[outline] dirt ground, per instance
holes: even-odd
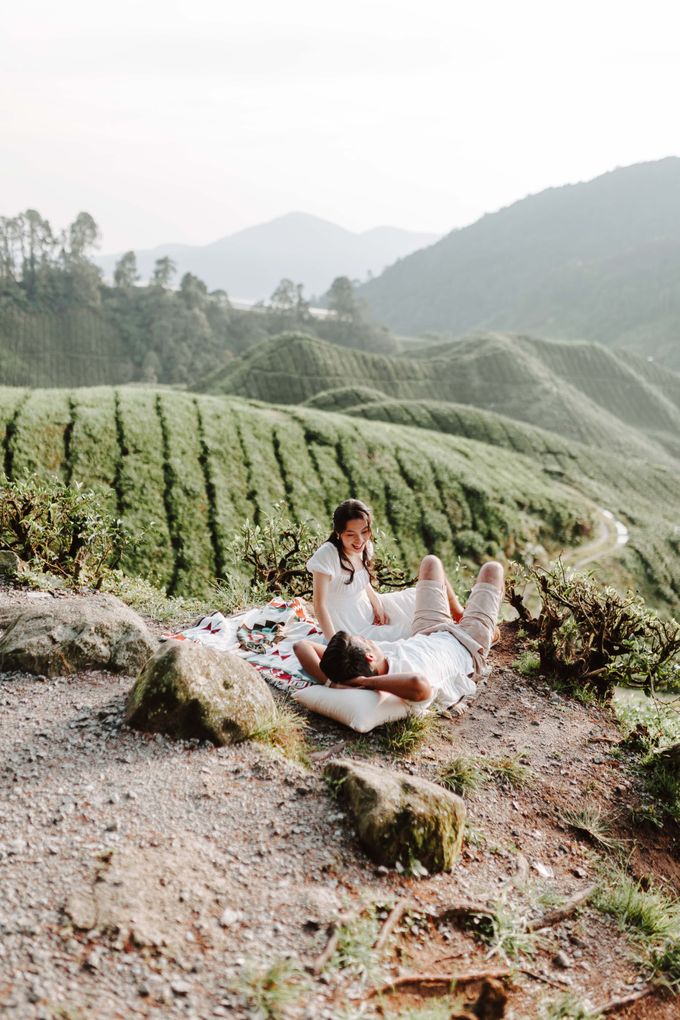
[[[361,737],[329,721],[309,717],[307,740],[312,759],[302,766],[257,743],[224,748],[133,733],[122,725],[122,713],[132,678],[92,672],[49,680],[20,674],[0,674],[0,1011],[13,1020],[252,1017],[342,1018],[403,1015],[445,993],[447,986],[422,983],[372,997],[372,990],[409,974],[456,976],[517,967],[504,984],[508,997],[505,1016],[517,1020],[542,1016],[549,1003],[568,993],[592,1009],[634,994],[645,987],[630,938],[588,903],[531,940],[530,954],[510,962],[453,922],[435,924],[425,914],[448,906],[504,904],[508,914],[533,921],[614,869],[611,854],[570,829],[564,812],[596,806],[611,817],[635,875],[677,897],[680,886],[678,833],[633,827],[630,812],[638,797],[635,778],[617,747],[620,737],[606,709],[583,706],[554,692],[545,681],[525,679],[511,665],[517,654],[512,626],[504,623],[501,643],[493,652],[493,671],[465,716],[439,719],[420,748],[401,758],[386,752],[380,732]],[[491,781],[466,797],[468,824],[463,852],[451,873],[416,877],[374,866],[362,851],[322,777],[324,752],[358,757],[434,780],[454,756],[520,757],[529,777],[526,787],[510,789]],[[680,1015],[679,1003],[654,992],[616,1013],[627,1020],[670,1020]],[[305,969],[323,951],[337,917],[351,917],[357,944],[338,951],[318,976]],[[370,948],[390,908],[405,897],[414,904],[380,953]],[[458,1001],[474,1002],[480,981],[462,984]],[[261,1007],[269,995],[270,1014]]]

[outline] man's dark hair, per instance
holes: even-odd
[[[375,675],[375,671],[367,659],[364,646],[358,643],[351,634],[345,631],[338,631],[332,637],[320,661],[320,667],[323,673],[334,683],[340,683],[358,676],[366,676]]]

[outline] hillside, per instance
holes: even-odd
[[[377,319],[407,334],[438,329],[455,335],[477,330],[515,330],[561,339],[581,338],[635,351],[673,368],[680,368],[680,174],[680,159],[674,157],[615,170],[588,182],[548,189],[452,232],[428,248],[404,258],[361,289]]]
[[[435,552],[452,565],[459,557],[471,564],[493,555],[532,559],[539,544],[555,550],[572,544],[590,529],[596,503],[620,517],[632,533],[625,560],[626,570],[655,601],[675,607],[680,601],[680,555],[676,509],[680,502],[680,478],[676,467],[577,444],[516,422],[499,428],[500,417],[468,409],[471,426],[452,426],[456,410],[449,407],[449,435],[439,419],[439,432],[372,419],[370,430],[357,426],[357,418],[304,407],[254,405],[235,399],[193,395],[165,389],[128,387],[52,391],[0,389],[0,437],[4,475],[17,478],[26,472],[49,473],[93,487],[139,540],[123,560],[125,570],[145,576],[170,593],[200,593],[233,570],[229,546],[246,517],[258,521],[279,502],[294,519],[310,518],[325,532],[334,506],[352,492],[372,503],[387,548],[411,571],[425,550]],[[372,417],[370,404],[351,413]]]
[[[394,261],[434,242],[438,235],[384,226],[358,233],[311,215],[297,212],[240,231],[203,246],[168,244],[137,252],[138,267],[144,280],[149,279],[157,259],[168,255],[176,264],[180,275],[189,271],[204,280],[210,289],[222,289],[235,298],[258,300],[268,299],[282,278],[290,278],[303,284],[307,293],[320,295],[326,292],[336,276],[364,279],[369,272],[377,274]],[[95,261],[110,278],[119,255],[96,256]]]
[[[0,390],[0,416],[5,475],[18,478],[24,472],[52,473],[94,487],[133,533],[143,534],[123,565],[130,571],[146,576],[170,592],[201,592],[227,569],[230,541],[246,517],[257,521],[279,501],[296,520],[308,515],[326,529],[334,506],[350,493],[359,493],[372,504],[388,545],[407,568],[414,568],[425,549],[438,553],[451,563],[459,556],[475,561],[492,554],[520,555],[538,542],[554,545],[571,542],[587,525],[592,511],[586,500],[549,478],[527,458],[461,438],[426,434],[377,422],[369,437],[359,434],[353,420],[316,411],[255,407],[232,400],[192,396],[160,389],[103,389],[64,391]]]
[[[528,337],[490,334],[427,349],[417,357],[388,357],[341,349],[322,341],[296,334],[260,344],[202,380],[201,389],[273,402],[302,403],[329,389],[346,388],[350,379],[392,398],[411,400],[429,399],[473,405],[553,431],[565,437],[596,446],[664,461],[664,447],[676,452],[680,425],[680,378],[632,356],[623,359],[599,345],[547,342]]]

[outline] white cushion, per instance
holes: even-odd
[[[404,718],[409,714],[409,703],[395,695],[389,693],[357,689],[337,689],[318,685],[314,685],[291,694],[294,700],[310,710],[335,720],[361,733],[365,733],[382,724]]]

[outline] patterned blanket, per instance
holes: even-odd
[[[307,603],[300,597],[288,601],[274,597],[266,606],[255,608],[236,616],[226,617],[218,611],[204,617],[193,626],[179,633],[162,635],[162,640],[190,640],[221,651],[229,651],[242,657],[252,664],[270,684],[286,692],[303,689],[317,682],[303,671],[293,651],[293,643],[300,639],[310,637],[323,643],[323,635]]]

